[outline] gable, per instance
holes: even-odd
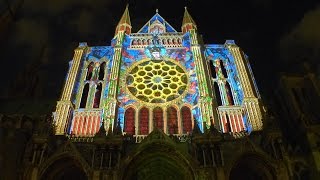
[[[159,33],[177,32],[170,24],[157,13],[136,33],[150,33],[155,29],[160,30]],[[160,31],[162,30],[162,27],[164,31]],[[151,32],[150,31],[151,29]]]

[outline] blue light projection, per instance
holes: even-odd
[[[224,65],[226,65],[225,68],[228,73],[228,83],[229,81],[231,87],[234,91],[233,90],[234,94],[235,103],[240,103],[236,105],[238,105],[242,104],[243,100],[243,93],[239,80],[238,74],[234,60],[234,59],[232,55],[227,48],[226,48],[222,45],[207,45],[205,51],[205,55],[207,60],[213,61],[217,59],[218,59],[222,60]]]

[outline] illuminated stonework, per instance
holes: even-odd
[[[186,91],[188,84],[188,78],[186,72],[181,65],[176,62],[172,60],[155,60],[145,59],[134,64],[127,72],[126,81],[127,87],[130,93],[137,99],[146,103],[168,104],[174,100],[178,99],[184,95]]]
[[[54,123],[58,135],[66,134],[77,137],[94,136],[104,121],[105,130],[114,130],[117,124],[123,133],[138,136],[145,136],[153,130],[154,126],[168,134],[189,134],[196,125],[203,131],[213,124],[221,133],[238,133],[244,131],[257,131],[263,128],[260,96],[252,74],[248,58],[232,40],[228,40],[223,44],[203,44],[199,37],[196,25],[186,9],[180,33],[176,30],[157,13],[136,33],[131,32],[131,26],[128,9],[127,8],[116,29],[116,33],[111,42],[111,46],[94,46],[90,47],[85,43],[80,43],[71,62],[64,89],[60,100],[57,104]]]

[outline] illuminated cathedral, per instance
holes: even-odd
[[[22,179],[111,179],[115,180],[146,179],[190,180],[197,179],[287,179],[292,176],[288,159],[288,155],[283,146],[281,133],[272,122],[266,108],[262,103],[249,62],[248,57],[231,39],[222,44],[204,44],[193,18],[185,7],[181,29],[178,31],[167,22],[158,12],[137,32],[132,32],[128,7],[127,6],[117,26],[110,46],[89,46],[85,43],[79,43],[70,62],[61,97],[51,118],[42,123],[44,128],[37,130],[32,137],[32,142],[26,149]],[[52,126],[46,126],[46,122],[51,122]]]
[[[67,135],[73,137],[91,137],[95,135],[103,124],[106,131],[113,131],[118,124],[121,128],[121,133],[143,138],[157,128],[167,134],[178,136],[190,134],[196,125],[203,132],[212,125],[221,133],[233,133],[257,131],[262,129],[262,119],[260,98],[249,63],[248,58],[232,40],[228,40],[223,44],[203,44],[198,32],[196,24],[186,9],[182,24],[181,31],[176,30],[163,18],[157,12],[137,33],[132,32],[128,8],[126,9],[115,31],[115,35],[111,42],[111,46],[89,46],[85,43],[80,43],[70,64],[61,98],[54,113],[54,121],[57,135]]]

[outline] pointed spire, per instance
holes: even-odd
[[[128,34],[132,33],[131,32],[131,24],[129,12],[128,8],[128,4],[127,3],[126,8],[117,26],[116,31],[116,35],[118,31],[124,31]]]
[[[184,15],[182,25],[182,31],[185,32],[186,32],[191,29],[197,29],[196,23],[195,22],[189,13],[187,9],[187,7],[185,7]]]
[[[102,136],[100,137],[105,136],[106,136],[106,131],[104,127],[104,120],[102,120],[102,123],[99,130],[96,134],[96,136]]]
[[[123,24],[127,24],[131,26],[130,18],[129,14],[128,5],[127,3],[126,8],[118,24],[118,25]]]

